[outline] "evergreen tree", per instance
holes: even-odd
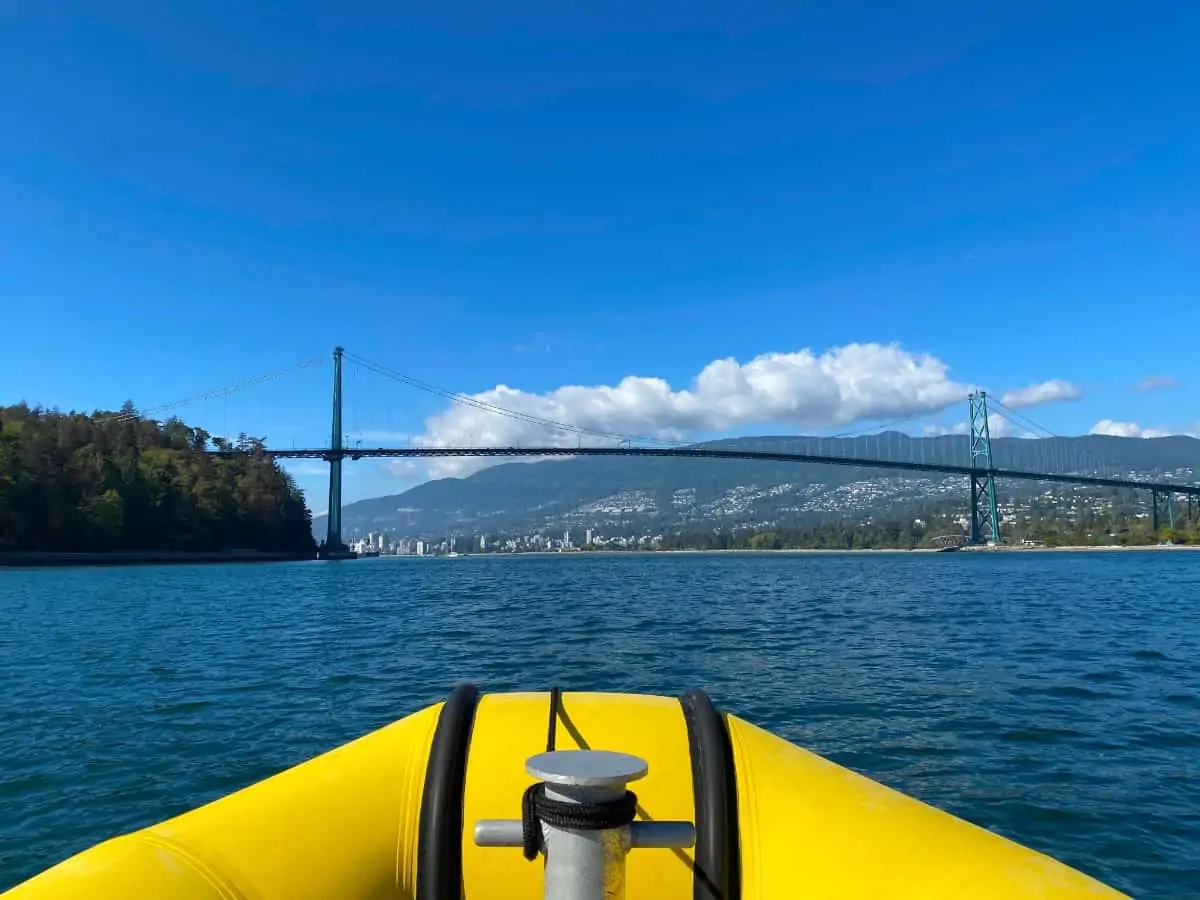
[[[246,452],[233,458],[215,458],[204,451],[211,445],[225,444],[175,418],[161,423],[139,417],[130,401],[117,413],[64,413],[19,405],[0,408],[0,551],[206,551],[238,549],[315,554],[310,513],[293,479],[262,452],[262,441],[242,435],[231,447]]]

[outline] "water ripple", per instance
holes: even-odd
[[[1027,554],[1023,555],[858,556],[748,555],[359,561],[355,563],[0,572],[0,889],[108,835],[147,824],[248,784],[441,698],[453,682],[469,678],[492,690],[567,688],[676,692],[703,686],[726,708],[902,790],[1065,860],[1137,896],[1188,896],[1200,879],[1200,556]]]

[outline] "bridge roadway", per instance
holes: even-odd
[[[982,477],[990,475],[995,478],[1083,485],[1087,486],[1138,489],[1200,497],[1200,484],[1191,485],[1072,474],[1057,474],[995,468],[988,470],[952,464],[841,457],[811,454],[694,447],[651,448],[639,447],[504,447],[498,448],[452,447],[448,448],[351,448],[335,451],[328,449],[262,449],[263,456],[275,458],[357,459],[370,458],[501,457],[631,456],[715,459],[736,459],[831,465]],[[238,455],[254,451],[219,450],[208,452],[217,457]]]

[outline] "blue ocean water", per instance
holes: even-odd
[[[676,692],[703,686],[719,705],[879,780],[1066,861],[1136,896],[1200,896],[1200,553],[1035,553],[1013,554],[683,555],[360,560],[350,563],[0,571],[0,890],[105,837],[153,822],[234,790],[440,699],[456,681],[470,678],[489,690],[563,688]]]

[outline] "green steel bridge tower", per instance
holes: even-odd
[[[330,450],[326,457],[330,465],[327,523],[327,534],[318,554],[323,558],[334,558],[347,555],[349,551],[342,539],[342,464],[343,460],[342,415],[343,400],[342,391],[342,373],[344,349],[339,346],[334,349],[333,358],[334,364],[332,423]]]
[[[972,544],[999,544],[1000,533],[994,474],[995,470],[991,448],[986,391],[978,391],[969,395],[970,420],[970,519],[970,540]]]

